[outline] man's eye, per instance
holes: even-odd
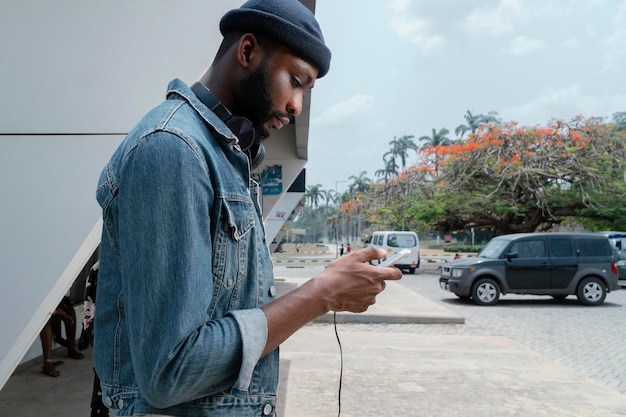
[[[293,77],[292,78],[292,83],[295,88],[297,88],[301,87],[302,84],[301,83],[297,78]]]

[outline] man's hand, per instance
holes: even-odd
[[[399,280],[402,276],[402,272],[395,267],[381,268],[368,264],[371,260],[383,258],[387,254],[382,250],[370,247],[344,256],[330,263],[323,272],[289,293],[262,307],[267,319],[268,327],[268,336],[263,356],[274,349],[296,331],[310,321],[330,311],[348,311],[356,313],[366,311],[370,305],[374,304],[379,293],[385,289],[385,280]]]
[[[378,268],[369,264],[369,261],[385,257],[386,253],[382,250],[371,247],[353,252],[330,263],[324,272],[313,279],[326,289],[322,292],[326,294],[324,300],[329,311],[339,311],[362,312],[367,310],[369,306],[375,303],[377,295],[385,289],[385,280],[398,280],[402,278],[402,272],[396,268]]]

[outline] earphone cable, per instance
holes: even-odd
[[[343,364],[343,354],[342,347],[337,328],[336,312],[333,312],[334,329],[340,352],[340,372],[338,392],[338,417],[340,417],[341,411],[341,393],[342,389],[343,369],[344,365]]]

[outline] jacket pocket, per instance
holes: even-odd
[[[256,213],[254,205],[250,197],[230,194],[217,195],[220,206],[217,232],[214,239],[213,250],[213,274],[216,286],[230,289],[244,278],[248,261],[247,257],[251,238],[254,234],[250,232],[255,228]]]

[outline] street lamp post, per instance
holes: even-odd
[[[335,238],[336,254],[336,258],[338,258],[339,257],[338,240],[339,217],[339,208],[337,211],[337,218],[335,224]],[[336,185],[335,190],[337,197],[339,196],[338,187],[338,183],[347,183],[348,181],[343,180],[345,181],[335,181]],[[340,205],[339,203],[338,208]]]

